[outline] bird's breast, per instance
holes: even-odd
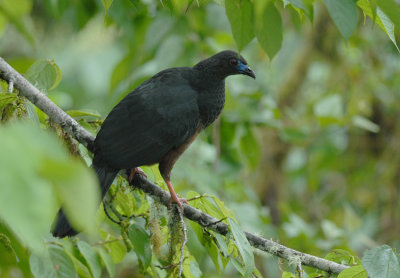
[[[201,122],[204,127],[206,127],[215,121],[220,114],[224,106],[225,102],[225,94],[224,85],[215,90],[211,90],[203,91],[199,96],[198,101],[200,113]]]

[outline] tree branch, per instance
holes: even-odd
[[[11,67],[4,59],[0,57],[0,78],[10,83],[11,80],[17,90],[51,118],[51,120],[57,123],[68,133],[92,152],[93,148],[94,137],[85,129],[49,99],[20,74]],[[340,264],[301,252],[282,245],[251,233],[244,232],[250,244],[255,248],[270,253],[287,260],[291,260],[294,257],[299,258],[302,265],[305,265],[336,274],[349,267],[348,266]],[[183,204],[184,212],[184,216],[189,219],[198,223],[204,227],[208,228],[222,235],[226,235],[228,231],[228,226],[224,223],[213,217],[187,204]],[[133,185],[137,187],[165,206],[169,206],[170,194],[142,176],[136,174],[133,180]]]

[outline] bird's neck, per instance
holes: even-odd
[[[214,122],[221,112],[224,106],[225,100],[225,77],[220,77],[217,73],[213,73],[209,71],[195,69],[195,77],[191,81],[192,85],[198,93],[198,98],[197,100],[200,112],[201,121],[203,128],[207,127],[209,125]]]

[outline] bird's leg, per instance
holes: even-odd
[[[176,194],[170,181],[171,180],[165,179],[164,179],[168,187],[169,191],[171,195],[170,203],[173,202],[177,203],[180,208],[183,214],[184,210],[183,209],[182,203],[188,204],[187,200],[184,198],[178,198],[177,194]]]
[[[138,167],[131,169],[131,172],[129,176],[129,183],[132,183],[133,177],[134,179],[135,174],[139,174],[145,177],[146,179],[147,177],[147,176],[145,172],[139,167]]]

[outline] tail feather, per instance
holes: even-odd
[[[95,171],[97,175],[100,185],[101,190],[102,198],[103,199],[110,187],[118,172],[118,170],[116,170],[104,167],[100,167],[93,164],[92,167]],[[63,238],[63,237],[76,235],[78,232],[73,229],[66,217],[62,209],[60,209],[58,213],[56,223],[52,232],[55,237]]]

